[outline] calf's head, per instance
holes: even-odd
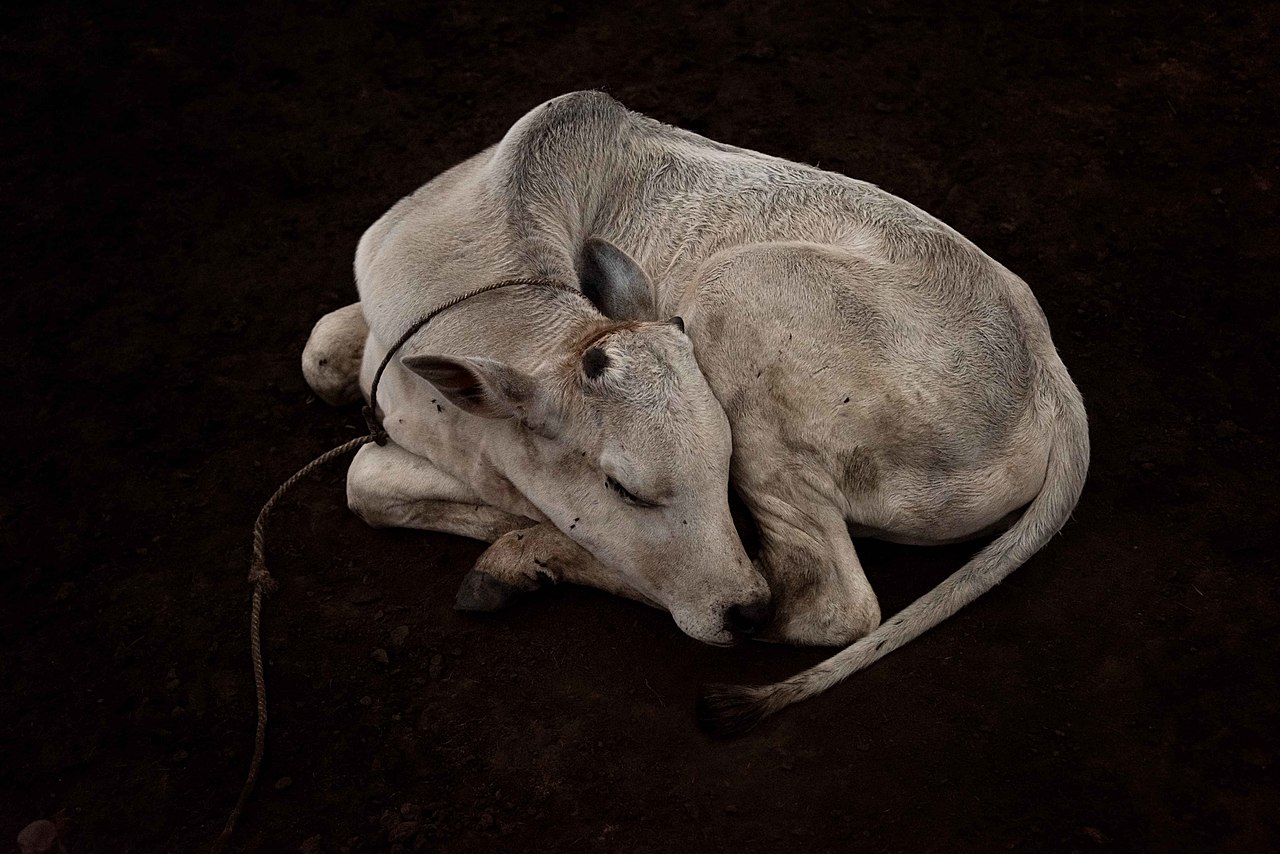
[[[513,433],[507,476],[545,516],[599,562],[611,585],[667,609],[684,632],[707,643],[727,644],[762,627],[768,616],[769,587],[747,558],[729,511],[728,487],[731,440],[729,422],[701,373],[680,319],[651,321],[655,301],[649,280],[632,260],[610,244],[593,240],[583,249],[582,289],[608,316],[588,324],[558,349],[556,356],[529,372],[481,357],[409,356],[402,362],[471,415],[511,420]]]

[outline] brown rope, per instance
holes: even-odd
[[[377,412],[377,391],[384,372],[394,355],[419,331],[438,315],[462,302],[484,293],[497,289],[521,285],[544,287],[573,293],[586,298],[579,289],[552,280],[529,278],[515,278],[478,287],[457,296],[436,307],[410,326],[388,350],[375,373],[371,386],[369,404],[364,407],[363,413],[374,442],[379,445],[385,445],[389,437]]]
[[[265,527],[272,512],[281,499],[296,483],[319,467],[374,440],[374,436],[366,435],[349,441],[332,449],[313,460],[284,482],[263,506],[258,515],[253,530],[253,554],[248,579],[253,586],[250,625],[251,656],[255,681],[257,704],[257,723],[253,755],[245,783],[222,832],[212,849],[215,853],[221,850],[231,835],[256,782],[264,755],[267,718],[266,689],[261,648],[260,625],[262,602],[277,586],[265,563]]]
[[[267,718],[266,692],[260,635],[262,601],[274,590],[276,583],[267,568],[265,560],[265,527],[273,510],[286,493],[300,480],[321,466],[370,442],[383,446],[389,439],[377,411],[377,391],[383,374],[393,357],[410,339],[437,315],[477,295],[497,289],[519,285],[532,285],[570,292],[585,297],[578,289],[551,280],[533,279],[509,279],[476,288],[449,300],[434,309],[408,328],[387,352],[375,374],[370,391],[370,401],[363,411],[370,430],[369,434],[349,441],[317,457],[280,485],[259,512],[253,531],[253,554],[248,579],[253,588],[250,621],[250,641],[257,702],[257,721],[253,756],[244,785],[221,834],[211,847],[213,854],[220,852],[230,837],[257,780],[264,755]]]

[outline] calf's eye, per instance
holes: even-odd
[[[639,498],[624,487],[612,476],[606,476],[606,483],[607,487],[614,492],[625,501],[630,504],[647,507],[653,506],[651,503]]]

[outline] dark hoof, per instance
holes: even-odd
[[[472,569],[464,578],[456,596],[454,606],[456,610],[475,612],[488,612],[500,609],[508,605],[525,592],[520,588],[502,581],[487,573]]]

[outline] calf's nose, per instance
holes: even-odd
[[[734,635],[750,636],[755,634],[765,627],[772,616],[772,607],[768,600],[744,605],[735,604],[726,611],[726,626]]]

